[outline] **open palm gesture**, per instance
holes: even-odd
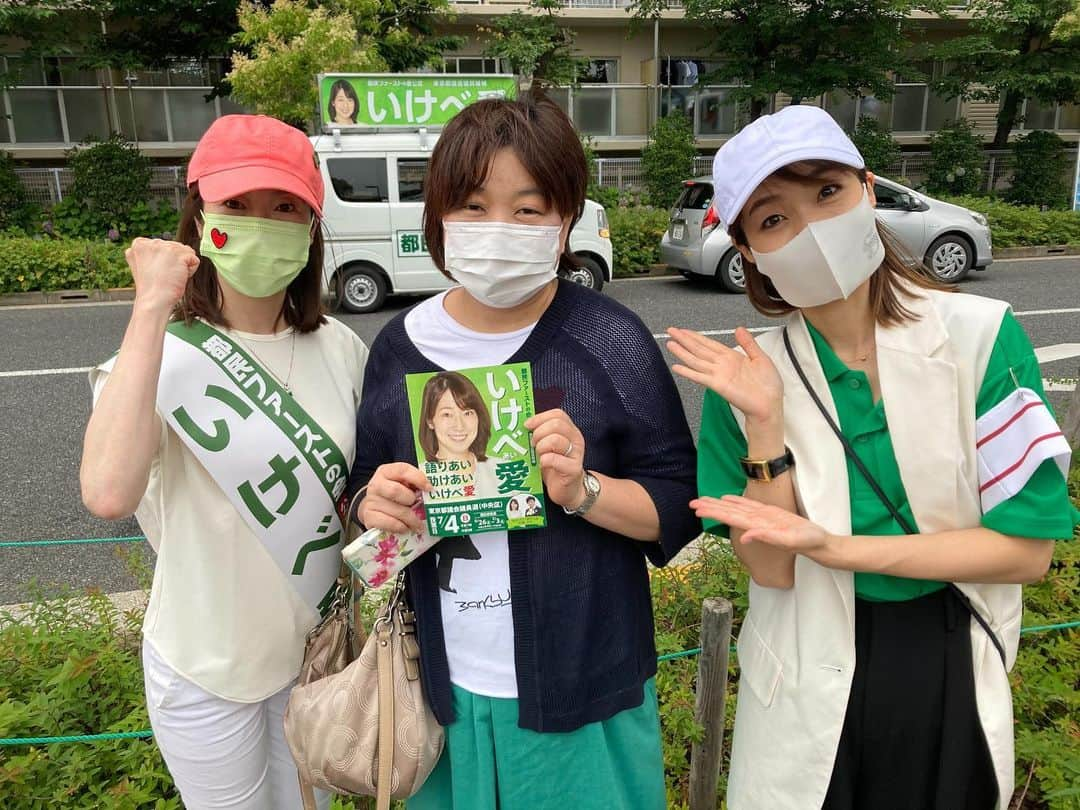
[[[690,504],[699,518],[716,521],[742,531],[740,543],[760,542],[789,551],[811,556],[825,549],[829,542],[829,535],[823,528],[804,517],[776,506],[766,504],[741,496],[727,495],[719,499],[707,497],[698,498]]]
[[[673,371],[686,379],[709,388],[748,417],[763,420],[775,415],[782,405],[783,391],[782,381],[772,361],[760,348],[747,329],[741,327],[734,333],[741,352],[692,331],[673,327],[668,329],[668,348],[681,362],[673,366]]]

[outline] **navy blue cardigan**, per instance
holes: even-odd
[[[637,543],[549,507],[547,528],[511,532],[509,554],[520,727],[543,732],[566,732],[641,704],[644,684],[656,671],[653,617],[646,560],[662,566],[701,530],[687,503],[696,496],[696,454],[679,395],[655,341],[638,317],[614,300],[563,280],[554,299],[523,346],[508,362],[531,362],[538,411],[562,406],[586,438],[585,468],[610,476],[638,481],[652,497],[660,517],[660,543]],[[356,458],[350,478],[350,495],[370,479],[378,465],[396,461],[417,463],[404,382],[405,374],[439,370],[408,340],[402,312],[381,331],[370,349],[358,418]],[[454,718],[436,567],[437,548],[406,568],[409,598],[417,616],[424,690],[438,722],[447,726]]]

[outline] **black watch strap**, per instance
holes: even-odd
[[[745,458],[740,459],[741,467],[748,478],[768,482],[777,477],[795,465],[795,459],[790,449],[785,446],[785,452],[782,456],[769,460],[756,460]]]

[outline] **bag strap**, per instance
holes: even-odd
[[[793,350],[786,325],[783,329],[783,338],[786,352],[798,376],[828,425],[843,447],[846,455],[865,480],[896,522],[907,534],[912,535],[921,533],[899,511],[878,483],[834,420],[808,379]],[[947,586],[960,601],[986,633],[996,649],[1003,664],[1007,668],[1007,660],[1004,646],[987,621],[974,606],[966,594],[950,581]]]
[[[376,622],[373,631],[377,640],[377,676],[379,711],[378,724],[376,802],[377,810],[389,810],[395,745],[395,711],[392,652],[394,640],[395,619],[404,587],[403,574],[399,574],[398,580],[384,612]]]

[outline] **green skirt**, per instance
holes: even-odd
[[[620,810],[665,810],[666,800],[655,679],[647,681],[642,705],[567,733],[540,733],[518,727],[518,700],[483,697],[453,686],[453,703],[457,720],[446,728],[446,745],[438,764],[418,793],[407,802],[407,810]]]

